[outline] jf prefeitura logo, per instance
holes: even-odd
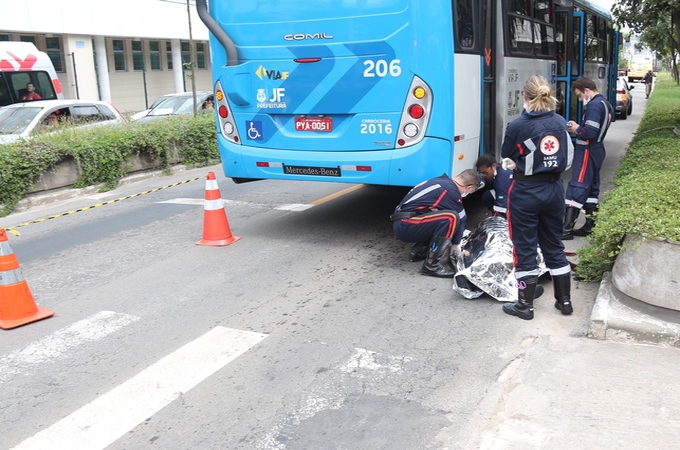
[[[279,88],[272,88],[271,91],[265,88],[258,89],[256,93],[257,107],[261,109],[284,109],[288,107],[284,99],[286,95],[285,88],[277,87]],[[266,68],[261,64],[255,72],[256,76],[262,81],[267,80],[286,80],[290,77],[288,71],[271,70]]]

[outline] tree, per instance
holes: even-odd
[[[627,26],[634,32],[641,35],[641,39],[658,54],[664,57],[670,57],[674,62],[676,54],[680,52],[680,0],[618,0],[611,10],[619,26]],[[674,66],[674,75],[676,82],[680,82],[677,71],[677,67]]]

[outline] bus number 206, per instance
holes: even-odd
[[[376,76],[381,78],[385,77],[389,74],[393,77],[400,77],[402,70],[400,66],[401,61],[399,59],[395,59],[389,62],[382,60],[375,61],[369,60],[364,61],[364,66],[366,66],[364,73],[364,78],[371,78]]]

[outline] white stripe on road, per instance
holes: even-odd
[[[298,212],[306,210],[311,208],[315,206],[316,205],[308,204],[288,204],[286,205],[282,205],[275,208],[277,210],[291,211]]]
[[[63,358],[68,351],[78,347],[85,343],[99,340],[131,323],[138,321],[139,317],[107,311],[102,311],[79,321],[19,350],[0,357],[0,383],[5,382],[18,374],[28,371],[35,365]]]
[[[46,429],[19,444],[15,449],[67,448],[71,450],[82,449],[92,450],[105,448],[129,431],[185,393],[265,338],[265,334],[238,330],[221,327],[217,327],[160,360],[134,377],[88,404]]]
[[[271,208],[277,210],[300,212],[311,208],[315,206],[314,204],[286,204],[273,207],[270,205],[259,204],[248,202],[222,199],[222,203],[225,205],[232,205],[265,208]],[[193,205],[204,205],[204,199],[182,198],[177,198],[159,202],[158,203]]]

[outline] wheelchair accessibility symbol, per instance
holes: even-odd
[[[249,140],[261,141],[263,140],[262,123],[261,121],[247,121],[246,125],[247,131],[247,136]]]

